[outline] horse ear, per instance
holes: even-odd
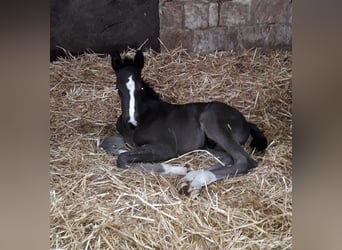
[[[114,71],[116,71],[121,68],[122,64],[122,60],[119,52],[117,51],[113,51],[115,52],[110,53],[111,59],[112,69],[113,67]]]
[[[137,51],[134,58],[134,62],[135,66],[136,66],[141,69],[143,68],[144,64],[144,56],[141,50],[137,50]]]

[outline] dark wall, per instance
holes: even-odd
[[[89,49],[97,53],[107,53],[116,50],[122,50],[128,47],[136,48],[143,44],[146,39],[149,39],[143,48],[151,48],[158,52],[160,48],[158,39],[159,35],[159,0],[58,0],[50,0],[50,59],[55,60],[57,56],[63,56],[64,52],[59,46],[69,51],[73,54],[79,54]]]

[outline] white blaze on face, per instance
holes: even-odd
[[[137,122],[135,119],[135,115],[134,117],[135,111],[135,99],[134,95],[135,89],[135,83],[132,78],[132,74],[128,79],[128,81],[126,84],[127,88],[129,91],[129,97],[130,95],[129,104],[129,121],[127,121],[135,126],[137,126]]]

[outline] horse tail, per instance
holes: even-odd
[[[268,144],[267,139],[264,134],[255,124],[248,122],[248,124],[250,128],[250,133],[252,137],[252,142],[251,140],[250,146],[253,150],[255,147],[257,151],[261,151],[265,149],[266,149],[267,145]]]

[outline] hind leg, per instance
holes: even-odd
[[[220,151],[211,149],[206,150],[215,157],[218,162],[214,165],[204,169],[195,170],[188,173],[178,182],[179,188],[180,190],[187,186],[188,186],[187,192],[189,193],[195,190],[201,189],[204,186],[206,186],[215,181],[223,179],[229,176],[230,170],[227,174],[227,168],[231,167],[234,162],[232,157],[224,151]],[[232,174],[235,175],[236,173]]]
[[[234,138],[229,127],[219,122],[219,118],[213,113],[203,113],[201,117],[201,128],[209,139],[217,143],[225,152],[214,152],[214,154],[222,163],[204,169],[192,171],[190,172],[180,180],[180,183],[189,182],[188,192],[198,189],[215,181],[240,174],[246,173],[250,169],[256,167],[256,162],[246,153],[242,147]]]
[[[251,168],[256,167],[256,163],[243,148],[240,144],[242,142],[237,139],[240,136],[233,135],[232,130],[229,126],[222,121],[219,116],[212,112],[206,112],[201,115],[200,121],[202,130],[203,130],[207,137],[215,142],[224,150],[226,154],[230,155],[233,161],[233,166],[237,169],[239,173],[243,173],[247,171]],[[230,165],[230,163],[226,163],[226,165]],[[225,159],[229,158],[223,157]]]

